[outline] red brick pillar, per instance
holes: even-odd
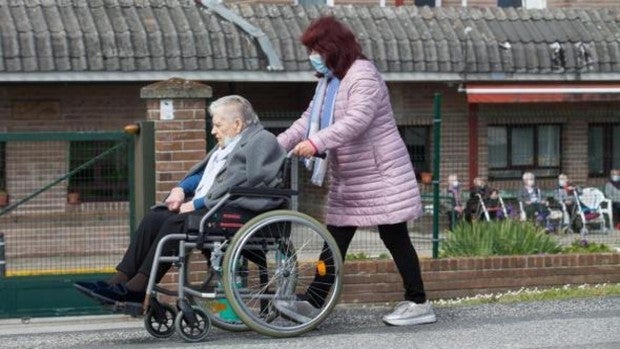
[[[147,119],[155,122],[155,175],[156,201],[162,201],[165,196],[192,166],[204,158],[206,154],[206,132],[205,128],[206,108],[206,99],[212,97],[212,90],[210,86],[198,82],[175,78],[145,86],[141,90],[141,98],[146,99],[147,111]]]

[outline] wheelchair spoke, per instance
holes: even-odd
[[[314,219],[295,211],[273,211],[260,215],[243,226],[234,237],[226,254],[224,264],[224,287],[228,298],[235,311],[249,327],[263,334],[279,337],[293,336],[307,331],[317,326],[328,314],[335,304],[341,289],[342,261],[336,245],[328,231]],[[252,262],[245,269],[242,268],[242,258],[246,258]]]

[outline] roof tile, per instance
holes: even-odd
[[[382,7],[374,5],[314,6],[298,6],[248,3],[225,5],[266,34],[287,71],[310,70],[305,49],[299,42],[299,38],[311,21],[322,15],[333,15],[344,20],[356,34],[365,54],[383,71],[467,72],[468,74],[492,72],[518,73],[562,73],[574,71],[617,72],[620,67],[620,10],[613,8],[591,9],[563,8],[536,10],[491,7],[481,8]],[[0,72],[76,71],[241,70],[254,71],[267,69],[266,55],[256,39],[236,24],[228,21],[217,13],[185,0],[105,0],[79,1],[25,0],[0,7]],[[562,57],[558,52],[552,53],[551,45],[561,48]]]

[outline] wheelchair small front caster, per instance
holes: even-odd
[[[175,321],[175,328],[181,338],[188,342],[198,342],[204,340],[208,334],[211,324],[208,314],[201,308],[197,306],[192,306],[190,311],[178,311]]]
[[[174,333],[175,328],[174,327],[175,316],[177,315],[176,309],[170,305],[151,301],[144,321],[146,329],[154,338],[170,338]]]

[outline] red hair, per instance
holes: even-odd
[[[334,75],[340,79],[344,77],[348,70],[355,60],[360,59],[367,59],[362,53],[361,47],[352,31],[343,23],[332,16],[327,16],[319,18],[312,22],[302,35],[300,39],[303,45],[309,49],[317,52],[325,59],[326,66],[332,71]]]

